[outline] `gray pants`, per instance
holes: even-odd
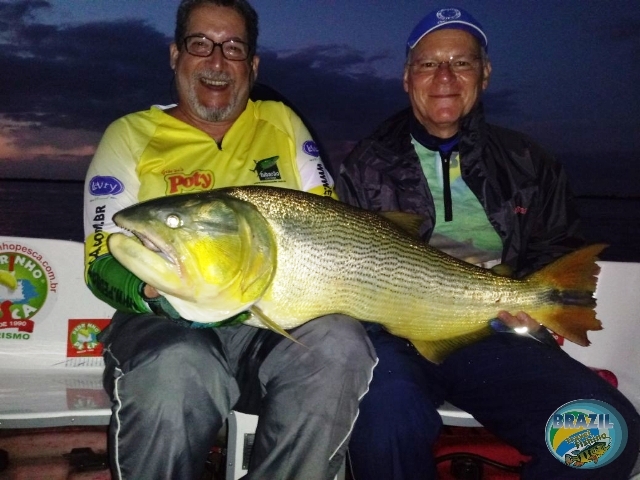
[[[342,464],[353,424],[357,416],[359,400],[366,394],[376,360],[375,353],[360,323],[347,317],[332,315],[306,323],[291,332],[299,344],[266,330],[241,325],[210,329],[190,329],[159,316],[116,313],[110,327],[100,336],[106,348],[104,384],[113,401],[109,440],[112,477],[124,480],[197,479],[202,475],[207,455],[230,410],[239,405],[255,405],[260,416],[247,479],[298,480],[332,479]]]

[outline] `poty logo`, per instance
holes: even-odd
[[[210,171],[196,171],[188,175],[180,174],[167,175],[165,179],[167,183],[167,194],[185,193],[191,191],[196,191],[209,190],[213,187],[214,181],[214,174]]]
[[[122,182],[116,178],[111,176],[94,176],[89,183],[89,193],[94,196],[113,195],[118,195],[124,191],[124,186]]]
[[[319,155],[319,150],[317,144],[313,141],[306,141],[303,145],[303,151],[307,154],[314,157],[318,157]]]
[[[461,17],[461,13],[460,10],[453,8],[445,8],[447,9],[442,9],[437,12],[436,16],[441,22],[445,22],[455,20]]]
[[[546,444],[553,456],[566,465],[573,468],[586,469],[596,469],[608,464],[617,458],[623,450],[627,442],[627,426],[619,412],[607,403],[595,400],[576,400],[563,405],[553,413],[547,422],[545,433]]]

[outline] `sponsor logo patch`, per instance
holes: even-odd
[[[67,357],[101,357],[103,350],[103,346],[97,339],[98,334],[109,325],[111,319],[70,319],[68,325]]]
[[[260,181],[270,181],[281,180],[281,175],[279,171],[277,163],[280,156],[275,156],[267,158],[260,160],[254,160],[255,165],[256,165],[254,169],[249,171],[255,172],[257,174]]]
[[[303,151],[307,154],[314,157],[319,157],[319,149],[317,145],[314,141],[306,141],[303,145]]]
[[[117,195],[124,192],[124,184],[118,179],[111,176],[94,176],[89,183],[89,192],[92,196],[96,196]]]
[[[206,171],[198,170],[189,174],[179,173],[165,175],[165,179],[167,186],[167,194],[173,194],[209,190],[213,188],[215,177],[212,171]]]

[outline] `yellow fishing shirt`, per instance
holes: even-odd
[[[99,258],[109,253],[106,240],[109,234],[120,230],[111,219],[117,211],[144,200],[169,195],[209,190],[228,186],[263,185],[301,190],[335,198],[333,180],[321,160],[317,146],[301,119],[283,103],[271,101],[249,101],[247,107],[225,135],[220,145],[206,133],[173,117],[164,111],[167,107],[155,106],[148,110],[132,113],[117,120],[109,126],[100,142],[87,172],[84,197],[85,271],[87,282],[95,293],[94,285],[100,284],[104,294],[99,296],[117,308],[123,305],[115,298],[123,295],[112,281],[95,275],[90,278],[92,264]]]

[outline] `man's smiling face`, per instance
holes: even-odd
[[[179,108],[189,117],[208,122],[232,122],[244,111],[250,91],[257,74],[259,60],[257,56],[243,61],[228,60],[224,57],[220,47],[215,45],[211,55],[207,57],[200,57],[189,54],[184,47],[171,44],[171,64],[176,74],[176,85],[179,101]],[[193,10],[189,18],[188,27],[185,36],[196,35],[203,35],[215,42],[220,43],[229,40],[247,42],[246,26],[243,17],[232,8],[213,5],[201,5]]]
[[[426,35],[410,52],[403,79],[404,89],[409,95],[414,114],[430,134],[442,138],[449,138],[457,133],[459,121],[462,117],[469,113],[488,84],[491,67],[488,61],[483,62],[478,41],[468,32],[457,29],[441,29]],[[473,69],[455,72],[450,63],[457,59],[464,59],[471,62]],[[420,71],[419,65],[425,62],[439,65],[435,69],[426,73]]]

